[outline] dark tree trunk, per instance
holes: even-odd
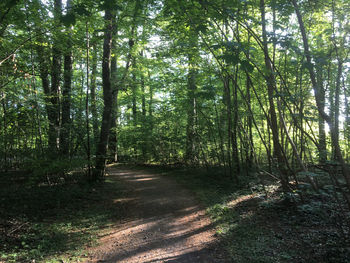
[[[233,178],[232,159],[232,107],[230,85],[230,80],[228,76],[223,76],[223,86],[224,90],[223,97],[223,102],[225,105],[226,109],[227,129],[227,160],[229,171],[229,175],[232,179]]]
[[[194,35],[196,33],[192,31],[190,37],[189,35],[190,41],[190,49],[187,54],[188,62],[187,90],[187,116],[186,139],[186,150],[185,154],[186,162],[193,164],[197,162],[197,158],[196,135],[196,130],[195,126],[196,120],[196,93],[197,87],[196,80],[197,76],[196,61],[195,61],[198,55],[197,52],[198,52],[197,48],[198,36]]]
[[[335,100],[334,105],[335,103],[334,112],[334,126],[335,140],[339,142],[339,125],[340,105],[340,100],[341,84],[341,80],[343,65],[342,59],[338,57],[337,73],[335,91]],[[338,158],[339,157],[335,154],[334,159],[337,160]]]
[[[132,111],[133,123],[136,128],[138,120],[137,105],[137,90],[136,67],[136,59],[137,58],[133,57],[133,61],[132,63],[133,67],[132,76],[132,88],[131,86],[132,92]]]
[[[117,130],[116,132],[117,125],[118,103],[118,93],[117,72],[117,58],[115,53],[115,41],[113,38],[112,43],[112,51],[114,54],[111,60],[111,75],[112,97],[113,102],[112,109],[112,114],[110,131],[109,148],[110,160],[113,162],[117,162],[118,158],[117,149]]]
[[[325,126],[325,122],[321,115],[318,113],[319,143],[319,162],[324,164],[327,160],[326,135]],[[319,85],[319,91],[320,107],[324,112],[325,106],[325,91],[323,85],[323,83],[322,68],[318,67],[316,71],[317,82]]]
[[[343,77],[343,84],[342,84],[344,92],[345,102],[345,116],[344,129],[346,144],[346,161],[349,162],[350,141],[350,103],[349,105],[350,92],[348,88],[347,90],[344,79]]]
[[[73,63],[72,58],[72,44],[71,37],[70,28],[67,28],[68,33],[66,37],[67,37],[64,55],[64,71],[63,75],[64,79],[64,82],[62,90],[62,115],[60,137],[60,150],[62,157],[69,158],[70,140],[70,134],[71,120],[70,116],[71,100],[71,95],[72,73],[72,67]],[[71,6],[71,0],[67,0],[67,10],[69,10]]]
[[[90,88],[90,97],[91,103],[90,110],[92,115],[93,133],[95,147],[97,148],[98,140],[99,136],[98,119],[97,115],[96,98],[96,86],[97,66],[97,38],[95,34],[92,39],[92,49],[93,47],[92,54],[91,67]]]
[[[319,113],[323,119],[327,122],[328,126],[329,126],[332,144],[334,149],[335,155],[342,168],[342,173],[347,185],[348,191],[350,191],[350,172],[348,167],[343,158],[339,142],[339,139],[336,128],[333,123],[331,117],[326,113],[322,107],[322,103],[320,95],[320,90],[318,84],[316,80],[316,74],[315,74],[311,56],[309,48],[309,44],[302,17],[298,6],[295,0],[291,0],[295,9],[303,41],[304,49],[304,53],[306,58],[309,65],[308,69],[309,71],[311,81],[315,95],[316,102]],[[350,193],[346,193],[345,196],[347,200],[348,205],[350,208]]]
[[[95,180],[102,179],[105,173],[106,160],[108,147],[108,143],[110,131],[112,110],[113,103],[111,81],[111,53],[113,33],[113,22],[115,15],[109,9],[105,9],[105,29],[103,50],[102,69],[103,93],[104,106],[103,111],[102,122],[99,142],[97,147],[96,156],[96,164],[93,176]]]
[[[238,177],[240,173],[240,166],[239,155],[237,137],[237,133],[239,133],[238,126],[238,120],[239,122],[238,115],[238,82],[237,84],[238,78],[238,68],[236,68],[235,80],[233,84],[233,123],[231,132],[232,134],[231,139],[232,137],[232,155],[234,179],[238,184]]]
[[[48,110],[49,125],[49,129],[48,140],[50,153],[53,157],[59,148],[59,140],[60,118],[59,90],[61,79],[61,66],[62,54],[60,46],[60,38],[59,33],[56,32],[54,35],[54,39],[52,49],[52,57],[51,80],[51,89],[49,94],[50,98],[50,103],[47,108]],[[62,12],[62,0],[54,0],[54,14],[55,24],[60,25],[59,20],[61,16]]]
[[[281,146],[279,138],[279,133],[277,116],[273,97],[274,99],[275,80],[274,73],[268,53],[267,35],[266,30],[265,8],[265,4],[264,0],[260,0],[261,17],[262,27],[263,46],[264,50],[265,62],[265,66],[268,72],[268,76],[266,76],[266,79],[268,91],[268,96],[270,119],[270,126],[272,134],[273,146],[273,150],[274,156],[277,160],[277,166],[280,172],[281,180],[282,187],[284,192],[288,192],[289,190],[288,181],[288,177],[286,173],[285,164],[285,160],[284,160]]]
[[[251,89],[250,85],[251,79],[250,81],[250,76],[248,72],[246,72],[246,85],[247,103],[249,111],[247,123],[248,129],[248,134],[250,143],[249,146],[249,156],[247,153],[247,161],[246,159],[248,169],[251,168],[252,164],[253,164],[254,150],[253,131],[252,132],[253,120],[251,102],[251,93],[250,89]],[[250,43],[250,33],[248,36],[248,43]],[[250,57],[249,51],[246,58],[249,59]]]
[[[140,72],[141,88],[141,101],[142,119],[142,123],[147,123],[146,116],[146,103],[145,84],[145,79],[144,72],[142,71]],[[145,143],[141,143],[143,144],[141,146],[142,150],[143,161],[146,161],[147,157],[148,144],[149,132],[148,128],[145,125],[143,128],[143,136],[145,139]],[[141,51],[140,54],[141,58],[143,58],[143,51]]]

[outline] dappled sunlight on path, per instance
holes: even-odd
[[[218,245],[213,227],[205,212],[198,204],[188,191],[175,183],[172,179],[142,171],[111,168],[110,175],[119,177],[131,190],[126,200],[130,200],[130,211],[126,222],[116,225],[112,232],[100,239],[100,246],[91,250],[90,257],[86,262],[159,262],[227,262],[223,256],[223,252]]]

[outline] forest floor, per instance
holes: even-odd
[[[225,253],[219,245],[214,226],[206,214],[205,210],[193,196],[193,194],[180,185],[173,179],[150,171],[120,168],[110,168],[108,172],[109,179],[114,177],[122,182],[129,191],[128,196],[114,202],[129,202],[129,212],[122,222],[116,225],[100,239],[100,245],[90,250],[90,258],[87,262],[126,262],[130,263],[143,262],[173,262],[204,263],[229,262],[224,257]]]
[[[25,173],[0,174],[0,262],[48,262],[52,263],[83,262],[95,263],[100,262],[224,262],[251,263],[266,262],[337,262],[341,263],[350,262],[350,248],[349,229],[350,215],[347,210],[332,199],[332,195],[327,192],[317,193],[305,193],[303,202],[285,203],[278,182],[269,179],[263,183],[261,179],[248,175],[241,177],[241,181],[238,185],[217,169],[191,169],[183,167],[154,167],[122,165],[113,165],[108,168],[108,176],[103,184],[90,185],[79,179],[70,183],[50,185],[44,184],[34,187],[23,182]]]

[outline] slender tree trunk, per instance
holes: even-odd
[[[142,95],[141,93],[142,98],[141,96],[142,104],[142,112],[143,120],[145,120],[146,114],[146,104],[145,87],[145,83],[144,76],[145,75],[141,74],[141,91]]]
[[[318,110],[321,116],[327,123],[329,127],[330,131],[332,144],[335,150],[335,154],[337,158],[337,160],[340,164],[342,168],[342,173],[347,185],[348,191],[350,191],[350,171],[347,165],[344,160],[339,143],[337,131],[335,127],[332,122],[332,118],[322,109],[322,104],[320,96],[320,90],[318,84],[316,80],[316,76],[312,62],[311,53],[310,55],[309,45],[304,25],[302,17],[298,6],[295,0],[291,0],[295,9],[303,41],[304,49],[304,53],[306,58],[309,65],[308,69],[310,76],[315,95],[315,98]],[[346,193],[345,195],[349,208],[350,206],[350,193]]]
[[[55,136],[55,130],[54,128],[55,116],[53,113],[53,106],[50,99],[51,91],[49,77],[49,55],[48,53],[42,45],[37,45],[36,48],[37,55],[39,59],[39,74],[41,79],[41,83],[45,96],[44,95],[45,104],[45,108],[47,113],[49,125],[48,134],[48,142],[49,148],[50,150],[54,150],[54,152],[50,153],[53,155],[57,148],[56,149]],[[38,41],[44,41],[43,39],[39,38],[38,37]]]
[[[52,49],[52,58],[51,79],[50,102],[48,108],[49,112],[49,137],[48,135],[50,153],[54,157],[59,148],[60,112],[59,95],[60,91],[61,73],[61,68],[62,52],[60,47],[60,38],[59,33],[56,32],[54,35],[54,39]],[[60,24],[59,20],[62,14],[62,0],[54,0],[54,16],[55,22],[58,26]]]
[[[246,91],[247,97],[246,95],[248,108],[249,109],[249,113],[247,122],[248,130],[248,135],[250,143],[249,151],[249,155],[247,155],[247,160],[246,160],[248,169],[249,167],[250,169],[253,163],[252,162],[254,155],[254,147],[253,134],[252,130],[253,122],[252,118],[253,118],[252,114],[251,99],[251,93],[250,89],[251,89],[250,85],[251,79],[250,81],[250,76],[248,72],[246,72]],[[247,57],[248,61],[250,59],[250,55],[248,51]],[[250,34],[248,34],[248,43],[250,43]]]
[[[90,109],[92,117],[93,133],[95,148],[97,149],[98,140],[99,136],[98,119],[97,115],[96,96],[96,86],[97,66],[97,39],[96,41],[97,36],[93,34],[92,41],[92,54],[91,67],[90,88],[90,94],[91,104]]]
[[[227,157],[229,170],[229,174],[230,178],[233,178],[234,176],[232,160],[232,146],[233,142],[232,123],[232,105],[231,98],[230,81],[229,77],[225,76],[223,76],[223,80],[224,94],[223,100],[226,108],[227,128]]]
[[[113,105],[112,114],[112,118],[111,123],[109,144],[111,145],[109,146],[110,152],[110,157],[111,161],[116,162],[117,162],[118,157],[117,150],[117,130],[116,132],[117,124],[118,104],[117,99],[118,101],[118,94],[117,71],[117,57],[115,53],[115,41],[113,38],[112,43],[112,52],[114,53],[111,60],[111,75],[112,95]]]
[[[335,127],[335,114],[336,110],[335,105],[335,90],[333,80],[334,82],[334,78],[332,73],[333,63],[330,61],[328,64],[328,70],[327,68],[328,75],[327,84],[327,88],[329,91],[328,97],[329,103],[329,116],[333,126]],[[335,144],[331,143],[331,148],[330,159],[334,161],[336,160],[336,157],[334,145]],[[321,94],[322,92],[319,87],[319,93]]]
[[[346,89],[345,81],[343,77],[343,86],[345,101],[345,116],[344,129],[346,145],[346,161],[349,162],[350,140],[350,107],[349,100],[350,94],[349,89]]]
[[[89,106],[89,83],[90,57],[90,37],[88,27],[88,22],[86,22],[86,92],[85,109],[86,125],[87,145],[86,147],[88,167],[88,177],[90,180],[92,175],[91,170],[91,154],[90,133],[90,127]]]
[[[135,128],[137,125],[138,120],[137,103],[137,85],[136,80],[137,82],[136,73],[136,59],[137,58],[133,57],[133,61],[132,63],[133,67],[132,76],[132,109],[133,123]]]
[[[282,187],[284,192],[289,192],[288,181],[288,176],[286,173],[285,165],[285,161],[283,157],[281,145],[279,139],[279,132],[278,125],[277,116],[275,108],[274,99],[275,79],[273,70],[270,59],[268,53],[267,36],[266,29],[265,8],[265,4],[264,0],[260,0],[261,19],[262,25],[262,29],[263,43],[265,59],[265,66],[269,73],[266,78],[268,91],[268,95],[270,119],[270,125],[272,133],[273,147],[274,156],[277,160],[278,168],[280,172],[281,180]]]
[[[238,91],[237,93],[238,87],[238,66],[236,69],[235,77],[233,85],[233,120],[231,133],[232,133],[231,137],[232,141],[232,152],[233,172],[233,176],[234,180],[238,183],[239,180],[238,177],[240,173],[240,166],[239,155],[237,137],[237,133],[239,133],[238,128]],[[243,151],[240,152],[243,154]],[[242,142],[241,145],[242,147]]]
[[[319,112],[318,114],[318,118],[319,138],[319,161],[322,165],[323,164],[327,161],[327,150],[325,124],[325,122]],[[324,111],[325,107],[325,91],[323,85],[323,83],[322,68],[318,67],[316,69],[316,74],[317,82],[319,85],[320,108]]]
[[[105,29],[103,50],[102,71],[103,93],[104,106],[103,111],[102,122],[99,142],[97,147],[96,156],[96,164],[94,172],[94,180],[102,179],[105,173],[106,160],[106,156],[108,148],[108,143],[110,131],[112,110],[113,102],[112,98],[111,75],[111,53],[113,33],[113,21],[115,18],[115,14],[113,14],[111,10],[107,9],[105,11]]]
[[[70,116],[71,100],[71,95],[72,73],[72,67],[73,63],[72,58],[72,44],[71,37],[70,28],[67,28],[67,32],[68,32],[66,41],[66,45],[64,49],[64,71],[63,75],[64,79],[64,83],[62,89],[62,116],[60,136],[60,150],[62,157],[67,158],[69,157],[70,141],[70,136],[71,120]],[[71,7],[71,0],[68,0],[66,6],[68,11]]]
[[[149,100],[148,109],[148,113],[150,117],[151,127],[151,131],[153,128],[152,120],[153,116],[153,91],[154,93],[153,89],[153,85],[151,83],[149,86]],[[148,78],[150,82],[150,75],[148,71]]]
[[[7,146],[7,140],[8,142],[7,133],[7,106],[5,102],[5,97],[3,92],[1,92],[1,102],[4,116],[3,117],[3,138],[3,153],[4,153],[3,158],[3,162],[4,164],[3,169],[6,173],[8,169]]]
[[[197,49],[198,37],[192,30],[190,34],[190,42],[191,50],[189,50],[187,55],[188,61],[187,91],[187,116],[186,139],[186,152],[185,156],[187,163],[192,164],[196,163],[198,161],[196,139],[196,130],[195,126],[196,120],[196,101],[197,79],[196,81],[197,75],[197,66],[196,61],[198,54],[197,55],[198,50]]]
[[[334,122],[334,126],[335,140],[339,142],[339,124],[340,106],[340,102],[341,82],[341,78],[343,66],[343,62],[341,58],[338,55],[337,75],[336,79],[335,94],[335,101]],[[336,154],[334,159],[336,160],[339,158],[338,157]]]
[[[141,100],[142,106],[141,104],[142,114],[142,123],[147,123],[146,116],[146,102],[145,79],[144,72],[141,68],[140,76],[141,84]],[[145,125],[142,130],[143,132],[143,136],[145,139],[145,143],[142,143],[141,147],[142,151],[143,161],[145,162],[147,158],[148,144],[149,131],[147,127]],[[143,51],[140,52],[141,60],[143,57]]]
[[[119,90],[117,86],[113,91],[113,103],[112,118],[110,132],[110,158],[112,162],[118,162],[118,135],[117,131],[118,123],[118,98]]]

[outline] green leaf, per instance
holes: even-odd
[[[254,67],[249,61],[245,60],[244,60],[239,63],[241,63],[241,67],[243,71],[244,70],[249,73],[253,72],[254,68]]]
[[[208,29],[207,26],[202,24],[203,25],[199,25],[196,27],[196,31],[199,32],[206,33]]]
[[[74,9],[74,10],[78,15],[85,16],[89,16],[91,14],[86,8],[84,5],[77,5]]]
[[[311,69],[313,68],[313,64],[306,61],[306,62],[303,63],[302,68],[305,69],[305,68],[310,70]]]
[[[5,7],[10,8],[14,7],[17,3],[18,5],[19,0],[10,0],[5,3]]]
[[[220,44],[215,44],[210,47],[213,49],[218,49],[222,47],[222,45]]]
[[[238,54],[225,54],[221,56],[220,56],[226,63],[231,64],[238,64],[239,62],[239,58]]]
[[[75,24],[76,22],[76,17],[74,13],[72,12],[70,12],[66,15],[61,17],[61,22],[67,27],[69,27]]]

